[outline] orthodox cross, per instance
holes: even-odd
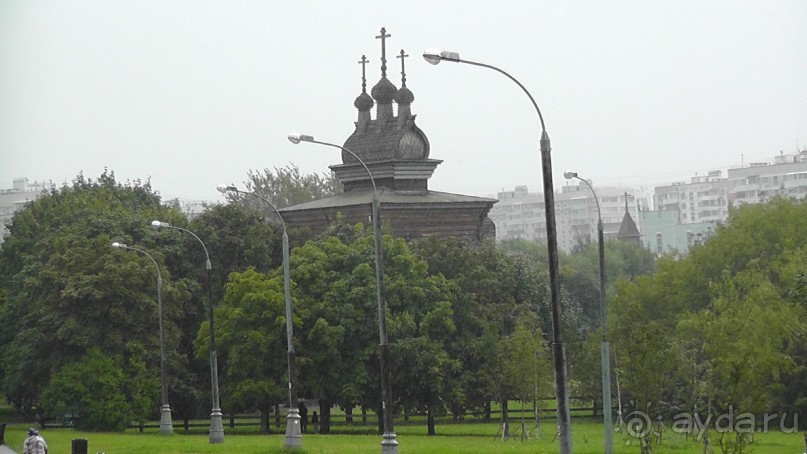
[[[381,35],[374,37],[377,39],[381,39],[382,45],[382,55],[381,59],[382,65],[381,64],[382,77],[386,77],[386,73],[387,65],[386,67],[385,44],[385,39],[392,36],[390,34],[386,34],[386,30],[383,26],[380,31]]]
[[[404,62],[406,57],[409,57],[409,55],[405,54],[404,50],[402,49],[401,48],[400,55],[395,57],[401,59],[401,64],[402,72],[401,70],[402,80],[402,87],[406,87],[405,82],[406,84],[405,66]]]
[[[369,60],[367,60],[366,56],[362,55],[361,59],[358,63],[362,65],[362,92],[366,93],[366,78],[365,67]]]
[[[628,205],[629,197],[633,197],[626,192],[624,194],[625,205],[625,209],[627,213],[628,211]]]

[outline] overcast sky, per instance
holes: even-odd
[[[807,146],[807,0],[648,1],[285,1],[37,1],[1,0],[0,5],[0,188],[10,188],[14,177],[68,182],[80,172],[95,179],[107,166],[121,180],[150,178],[153,188],[167,198],[218,200],[217,183],[243,183],[249,170],[298,165],[303,172],[324,172],[341,157],[334,149],[311,144],[292,145],[285,138],[293,130],[341,145],[352,132],[357,113],[352,101],[361,91],[360,55],[368,55],[368,91],[380,78],[380,27],[387,27],[388,78],[400,88],[400,49],[407,51],[407,85],[415,95],[412,110],[431,144],[431,158],[444,160],[430,181],[430,189],[483,196],[524,184],[537,193],[542,186],[539,147],[540,127],[533,106],[516,85],[498,73],[483,68],[445,62],[433,67],[421,58],[424,48],[458,51],[462,58],[494,65],[512,74],[531,92],[542,111],[551,140],[555,187],[565,184],[561,173],[569,167],[598,185],[653,186],[748,162],[769,160],[781,151],[792,153]]]

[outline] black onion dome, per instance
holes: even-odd
[[[406,105],[411,104],[414,100],[414,96],[411,90],[404,86],[396,92],[395,101],[400,105]]]
[[[384,75],[371,90],[372,97],[380,104],[391,104],[398,90]]]
[[[360,111],[369,111],[373,107],[374,103],[373,99],[366,92],[362,92],[354,101],[354,106]]]

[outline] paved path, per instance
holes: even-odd
[[[0,454],[16,454],[15,451],[11,450],[8,446],[4,445],[0,445]]]

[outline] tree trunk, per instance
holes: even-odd
[[[331,416],[331,408],[332,404],[329,400],[321,399],[319,400],[320,416],[320,434],[330,434]]]
[[[432,436],[436,435],[435,426],[435,420],[433,412],[430,406],[427,410],[427,423],[428,429],[427,434],[428,436]]]
[[[380,406],[376,411],[377,418],[378,434],[381,435],[383,434],[383,411]]]
[[[260,432],[264,434],[270,433],[269,426],[269,407],[260,410]]]
[[[276,427],[280,427],[281,424],[280,407],[279,403],[274,404],[275,423]]]
[[[367,423],[367,411],[365,407],[362,407],[361,412],[362,423],[365,424]]]
[[[492,402],[488,401],[485,404],[483,414],[483,419],[487,421],[491,420],[491,403]]]
[[[345,417],[346,423],[350,423],[349,424],[353,422],[353,408],[352,406],[348,408],[345,408]]]
[[[539,427],[539,408],[538,403],[536,400],[533,404],[534,419],[535,427]]]
[[[506,438],[510,436],[509,417],[508,406],[508,402],[505,398],[501,403],[501,420],[504,430],[502,436]]]

